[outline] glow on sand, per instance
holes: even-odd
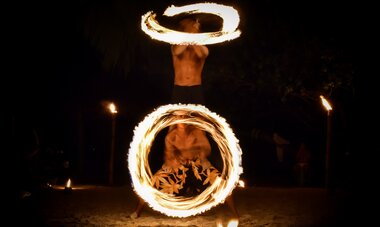
[[[237,227],[239,223],[239,221],[235,219],[230,220],[227,224],[226,227]],[[217,222],[217,227],[223,227],[223,226],[222,222],[218,221],[220,222]]]
[[[171,6],[164,11],[163,15],[171,17],[182,13],[191,14],[204,13],[217,15],[222,18],[223,24],[220,31],[199,33],[190,33],[177,31],[161,26],[156,19],[156,15],[152,10],[142,16],[141,25],[141,29],[147,34],[154,39],[166,42],[173,44],[192,45],[196,44],[201,45],[214,44],[234,39],[240,36],[241,32],[237,28],[239,24],[240,20],[238,12],[232,7],[214,3],[199,3],[195,4],[187,5],[181,7]]]
[[[185,105],[179,104],[168,104],[170,105],[161,106],[146,116],[144,120],[138,124],[134,130],[134,136],[129,148],[128,159],[128,165],[132,180],[134,191],[154,209],[169,216],[178,217],[185,217],[195,215],[204,212],[217,205],[224,202],[225,198],[230,195],[238,183],[240,175],[243,171],[241,164],[241,158],[242,152],[239,143],[232,130],[223,118],[212,112],[202,105],[197,105],[189,104]],[[191,197],[180,197],[164,193],[152,187],[152,173],[148,162],[148,158],[153,141],[159,132],[163,129],[177,123],[184,123],[194,125],[209,133],[212,138],[218,146],[223,162],[223,169],[219,170],[222,175],[216,179],[214,183],[197,196]]]

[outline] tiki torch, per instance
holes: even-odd
[[[113,177],[114,169],[114,163],[115,137],[115,131],[116,119],[117,109],[114,103],[110,103],[108,107],[109,111],[111,114],[112,119],[111,134],[111,145],[110,149],[109,168],[109,178],[108,176],[109,184],[112,185],[113,185],[114,181]]]
[[[327,121],[326,142],[326,146],[325,173],[325,186],[328,192],[330,192],[331,188],[331,171],[330,173],[331,162],[330,158],[331,154],[330,150],[331,148],[331,115],[332,107],[328,101],[328,100],[323,97],[325,96],[320,95],[321,100],[322,104],[326,110],[327,112]]]

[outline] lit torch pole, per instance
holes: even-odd
[[[325,162],[326,160],[325,167],[325,186],[328,193],[331,193],[331,171],[330,173],[331,162],[330,158],[331,154],[330,150],[331,148],[331,115],[332,107],[328,101],[323,97],[325,96],[320,95],[321,100],[322,104],[325,108],[327,112],[327,122],[326,141],[326,157]]]
[[[109,178],[108,176],[109,184],[112,185],[113,185],[114,181],[114,159],[115,141],[115,133],[116,117],[117,111],[116,107],[114,103],[110,103],[108,107],[111,114],[112,119],[111,134],[111,146],[110,150],[109,169]]]

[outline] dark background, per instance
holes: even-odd
[[[66,1],[15,3],[8,7],[10,14],[6,22],[6,35],[7,65],[10,69],[6,87],[10,91],[3,94],[8,106],[13,158],[16,163],[11,171],[23,175],[23,171],[33,176],[64,181],[68,175],[80,182],[107,183],[108,160],[111,140],[111,117],[104,107],[108,101],[115,101],[119,111],[116,118],[115,179],[117,184],[128,184],[127,154],[135,126],[149,113],[159,106],[169,103],[173,77],[169,44],[152,39],[140,30],[141,15],[151,10],[158,14],[171,4],[180,5],[196,1]],[[266,0],[262,1],[215,1],[237,8],[241,17],[239,28],[242,32],[241,37],[225,43],[209,45],[210,54],[205,64],[203,82],[207,107],[225,118],[236,134],[243,152],[243,178],[251,185],[259,184],[290,185],[296,183],[292,171],[295,154],[301,142],[305,142],[312,152],[310,186],[323,186],[326,134],[326,112],[321,105],[319,95],[323,95],[331,101],[334,108],[332,118],[332,159],[334,182],[339,188],[352,185],[358,174],[359,159],[365,150],[358,149],[358,126],[362,128],[360,107],[364,106],[362,97],[368,92],[364,78],[355,61],[361,27],[355,13],[359,12],[354,3],[335,1],[291,1]],[[285,160],[282,164],[277,161],[274,143],[265,139],[276,132],[291,142],[285,152]],[[211,17],[204,22],[213,29],[218,20]],[[68,161],[69,165],[64,166],[64,161]]]

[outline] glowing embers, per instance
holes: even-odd
[[[202,105],[192,105],[172,104],[159,107],[151,113],[147,115],[143,121],[138,124],[134,131],[134,136],[130,146],[128,157],[128,165],[132,180],[134,191],[154,209],[169,216],[185,217],[204,212],[224,201],[238,183],[240,175],[243,171],[241,164],[241,158],[242,152],[238,142],[232,130],[223,118],[212,112]],[[153,142],[158,133],[165,128],[178,123],[184,123],[196,126],[208,133],[218,146],[223,162],[223,168],[221,171],[221,176],[216,179],[213,184],[208,187],[199,195],[192,197],[181,197],[168,194],[159,191],[152,186],[152,173],[148,161],[149,153]]]
[[[205,45],[218,43],[234,39],[240,36],[241,32],[237,28],[239,24],[240,20],[238,12],[232,7],[214,3],[199,3],[178,7],[172,6],[167,8],[163,14],[163,15],[171,17],[182,13],[191,14],[204,13],[217,15],[222,18],[223,22],[221,31],[200,33],[189,33],[177,31],[161,26],[156,19],[156,15],[152,10],[142,16],[141,25],[141,29],[152,38],[155,39],[173,44],[180,44],[184,45],[191,44]]]

